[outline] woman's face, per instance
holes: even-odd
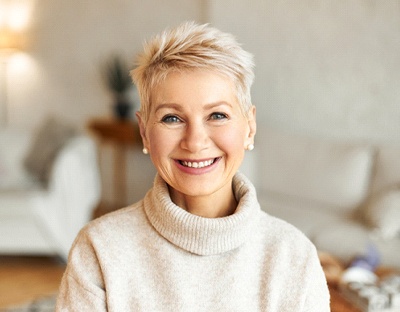
[[[214,195],[226,196],[227,192],[232,195],[232,179],[243,159],[246,146],[253,142],[256,127],[254,106],[250,111],[247,118],[243,114],[235,95],[235,90],[231,80],[212,72],[198,70],[189,72],[169,74],[166,80],[155,88],[151,94],[152,104],[147,124],[144,124],[139,115],[139,122],[144,145],[148,150],[152,160],[158,172],[170,187],[172,198],[205,196]]]

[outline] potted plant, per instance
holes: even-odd
[[[124,60],[121,56],[117,55],[112,55],[104,64],[102,71],[103,77],[105,82],[107,86],[114,96],[114,100],[113,109],[115,116],[119,119],[125,119],[129,117],[130,113],[132,107],[127,95],[128,90],[133,86],[129,73],[128,67]]]

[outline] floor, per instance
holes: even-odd
[[[0,256],[0,309],[12,305],[24,304],[25,303],[43,296],[51,295],[57,292],[66,265],[60,262],[58,258],[46,257],[24,257]]]

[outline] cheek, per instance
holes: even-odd
[[[218,140],[221,147],[229,153],[229,152],[233,152],[237,155],[230,155],[233,156],[238,156],[242,153],[236,154],[242,150],[244,154],[245,135],[243,129],[244,128],[238,127],[236,128],[231,129],[228,131],[221,130],[218,135]]]
[[[176,144],[175,142],[177,138],[177,136],[176,135],[172,135],[166,131],[160,131],[160,129],[153,129],[153,130],[149,132],[150,153],[151,151],[152,155],[155,155],[163,157],[168,156],[168,155],[173,149]]]

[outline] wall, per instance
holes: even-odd
[[[347,1],[325,0],[288,0],[284,1],[266,0],[218,0],[210,2],[210,19],[214,25],[226,31],[233,32],[248,50],[254,53],[256,61],[256,79],[253,91],[253,98],[258,110],[259,131],[257,139],[262,140],[262,129],[266,126],[280,129],[287,132],[294,132],[323,137],[345,139],[359,139],[378,142],[385,141],[400,143],[400,2],[396,0],[359,0]]]

